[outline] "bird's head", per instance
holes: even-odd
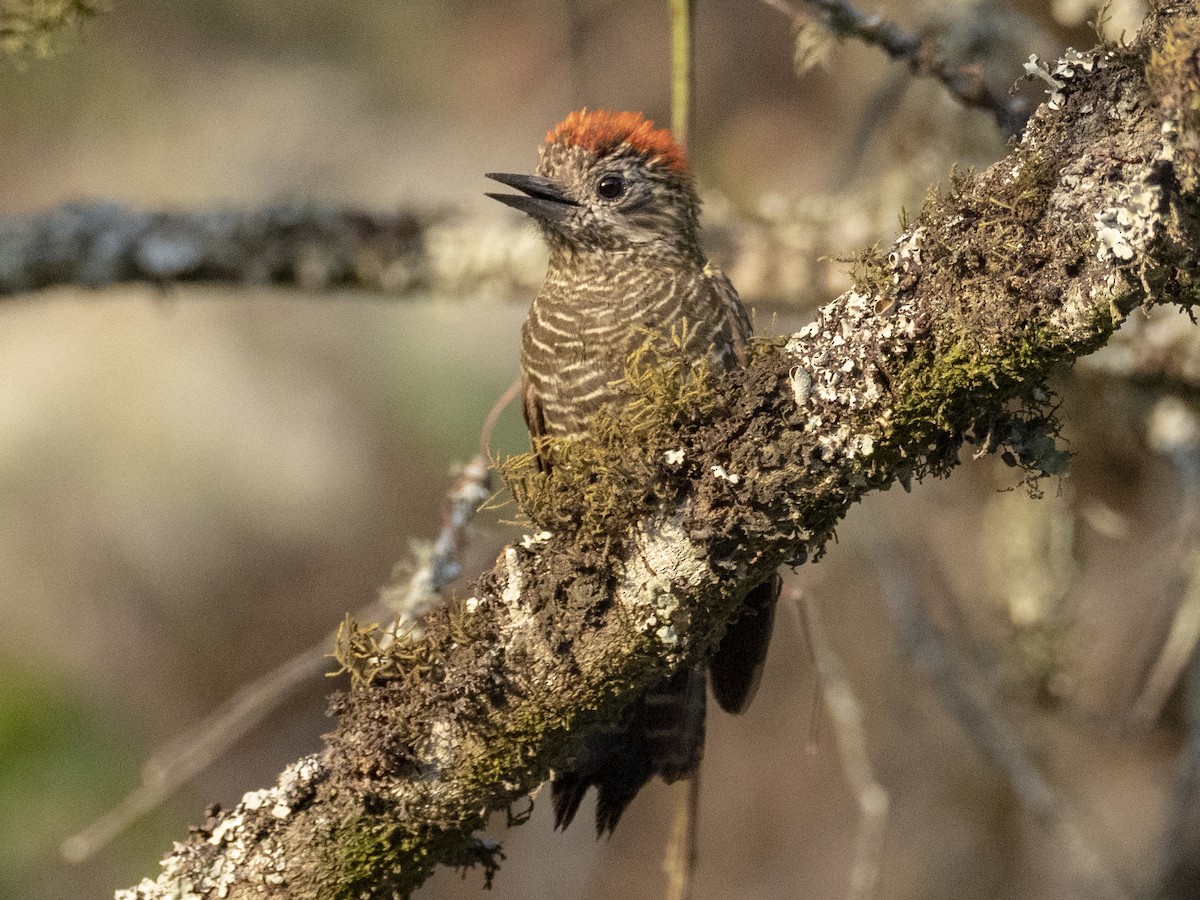
[[[699,203],[685,154],[667,129],[659,129],[640,113],[584,110],[573,112],[549,132],[539,152],[537,175],[491,174],[486,176],[523,192],[519,194],[487,194],[535,218],[552,249],[579,250],[624,250],[652,244],[659,250],[689,252],[696,246]]]

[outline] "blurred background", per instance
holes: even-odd
[[[246,684],[316,642],[348,612],[373,600],[413,541],[435,534],[453,465],[472,455],[486,411],[517,374],[519,326],[541,273],[536,258],[523,277],[407,296],[231,287],[60,289],[2,300],[0,317],[0,898],[100,897],[157,873],[156,860],[214,800],[229,806],[320,743],[331,680],[314,677],[214,765],[84,864],[68,865],[58,846],[137,784],[142,761]],[[1194,359],[1172,338],[1175,318],[1138,320],[1120,347],[1056,383],[1072,470],[1033,500],[999,459],[968,461],[950,480],[874,496],[850,514],[825,559],[790,576],[789,588],[810,598],[859,703],[873,771],[892,801],[878,892],[884,898],[1191,896],[1200,849],[1186,819],[1197,785],[1178,770],[1189,736],[1185,682],[1200,616]],[[303,0],[118,0],[50,56],[0,57],[0,216],[98,197],[158,210],[308,201],[445,215],[537,247],[515,214],[484,198],[484,171],[530,171],[543,133],[576,106],[632,108],[669,122],[667,3],[632,0],[368,0],[351,6]],[[792,330],[850,282],[838,258],[895,236],[902,207],[912,211],[952,167],[984,167],[1005,153],[1005,138],[987,115],[964,109],[868,47],[820,39],[828,60],[798,74],[792,22],[756,0],[700,0],[697,24],[697,105],[690,146],[715,237],[714,253],[755,308],[760,332]],[[697,898],[846,897],[862,820],[801,630],[783,610],[760,697],[745,717],[711,716],[701,813]],[[507,854],[493,897],[662,897],[661,861],[679,788],[656,783],[639,797],[611,841],[595,842],[585,821],[558,836],[540,799],[531,822],[510,832],[494,822]],[[1028,57],[1095,43],[1086,1],[895,3],[874,5],[912,31],[937,31],[952,58],[976,65],[1004,92]],[[511,508],[481,516],[472,530],[465,574],[479,572],[514,534]],[[421,896],[476,897],[483,881],[442,871]],[[525,446],[516,409],[503,418],[494,446],[514,453]],[[1111,3],[1107,34],[1136,30],[1138,2]]]

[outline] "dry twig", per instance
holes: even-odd
[[[878,15],[865,15],[845,0],[801,0],[807,8],[813,10],[832,33],[838,36],[852,37],[882,50],[892,59],[904,63],[915,76],[933,78],[942,83],[949,93],[967,107],[980,109],[990,113],[1003,133],[1008,136],[1018,133],[1032,111],[1021,97],[998,95],[988,83],[981,68],[975,65],[957,65],[946,58],[933,37],[913,34]],[[762,0],[767,4],[789,18],[797,29],[808,23],[808,17],[787,0]]]

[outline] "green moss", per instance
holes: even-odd
[[[381,681],[410,678],[428,669],[428,649],[424,644],[408,640],[406,634],[400,633],[384,647],[381,643],[382,633],[378,624],[360,625],[348,613],[337,629],[332,656],[339,666],[336,671],[329,673],[331,677],[346,674],[350,676],[351,690],[360,690]]]
[[[1037,479],[1063,473],[1068,456],[1058,445],[1059,424],[1054,396],[1040,388],[1054,369],[1102,342],[1113,332],[1112,311],[1103,308],[1095,313],[1092,340],[1066,354],[1063,335],[1049,324],[1017,333],[988,350],[962,340],[940,353],[929,347],[918,348],[896,379],[896,402],[885,446],[921,447],[929,452],[914,468],[914,475],[943,474],[957,462],[957,451],[964,439],[986,446],[990,451],[1006,447],[1005,460],[1026,470],[1030,489],[1036,492]]]
[[[319,896],[347,900],[374,898],[408,897],[425,882],[437,865],[448,865],[463,871],[478,867],[482,869],[486,885],[490,886],[504,856],[497,842],[474,837],[475,830],[485,825],[481,815],[460,827],[405,829],[391,816],[365,816],[333,828],[321,853],[323,860],[318,878]]]
[[[877,242],[869,248],[864,249],[857,256],[838,260],[851,264],[850,274],[859,291],[878,296],[886,296],[892,288],[892,270],[887,255],[883,254]]]
[[[663,453],[679,448],[680,434],[687,426],[715,416],[725,401],[719,386],[719,379],[704,360],[696,364],[686,353],[687,334],[676,333],[667,342],[649,340],[629,358],[621,388],[623,399],[619,413],[604,408],[589,420],[587,439],[548,437],[538,441],[538,454],[549,464],[549,474],[539,471],[534,454],[523,454],[501,460],[498,467],[519,506],[537,528],[569,536],[586,552],[595,550],[607,556],[618,552],[632,525],[681,486],[656,477],[662,470]],[[760,344],[757,353],[767,352]]]
[[[1145,73],[1148,83],[1157,90],[1169,94],[1181,118],[1180,125],[1193,129],[1200,124],[1200,60],[1197,56],[1197,49],[1200,44],[1200,26],[1192,16],[1184,16],[1179,18],[1164,35],[1160,46],[1152,49],[1146,64]]]

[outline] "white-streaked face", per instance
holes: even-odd
[[[690,177],[656,162],[626,143],[609,152],[599,154],[585,147],[557,142],[541,147],[538,174],[554,181],[571,200],[578,204],[556,221],[540,223],[551,248],[622,250],[642,245],[658,244],[671,249],[685,249],[695,245],[699,203]]]

